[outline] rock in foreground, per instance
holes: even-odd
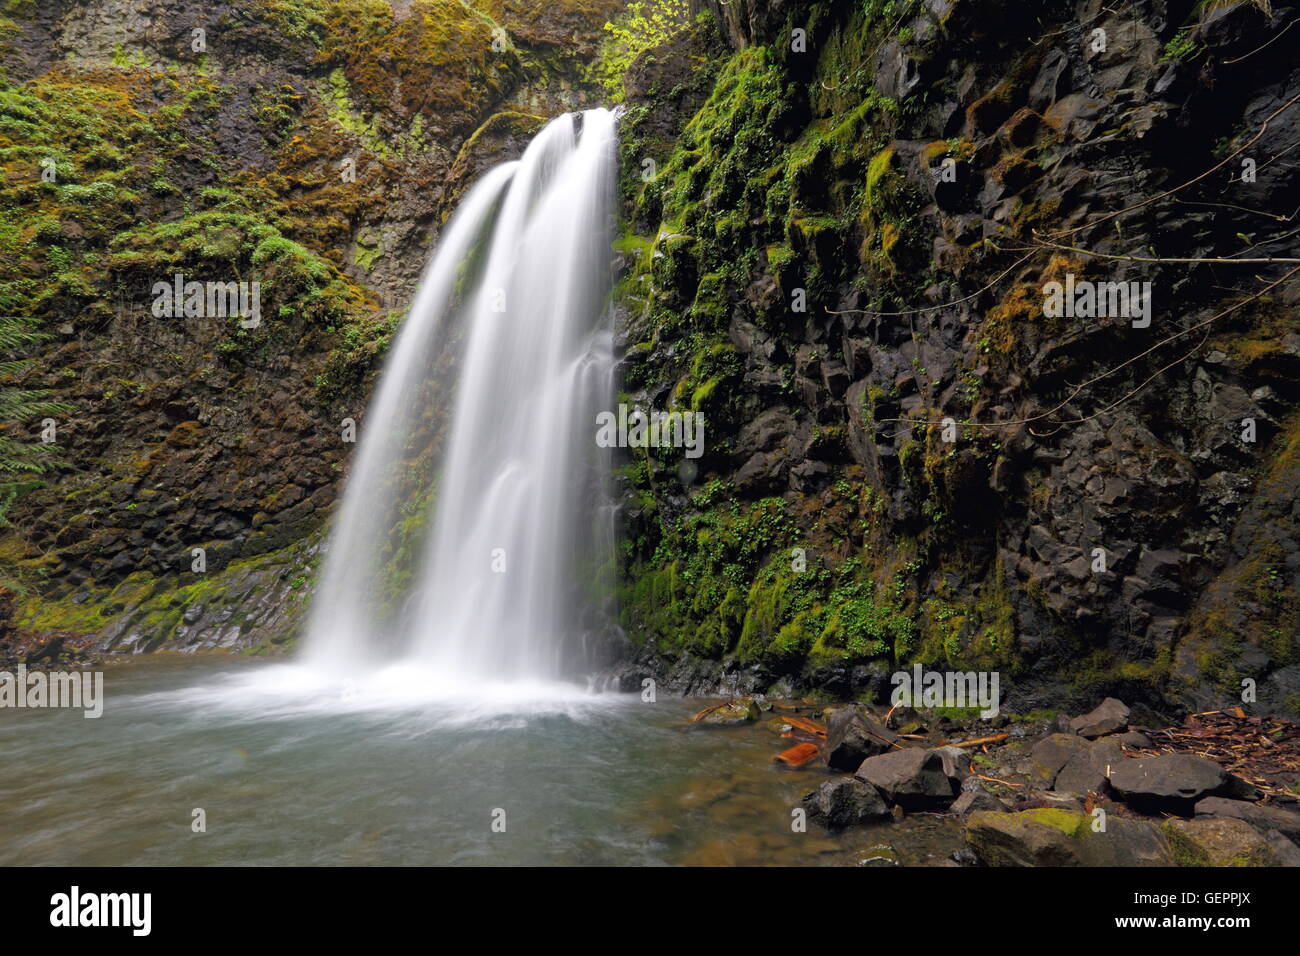
[[[852,777],[843,777],[825,783],[804,797],[802,803],[810,817],[829,829],[836,830],[859,824],[889,818],[890,811],[880,794],[872,787]]]
[[[1111,769],[1110,786],[1126,802],[1138,809],[1154,812],[1170,812],[1190,815],[1196,802],[1207,796],[1249,796],[1254,789],[1209,760],[1188,754],[1169,754],[1158,756],[1124,760]]]
[[[1248,866],[1278,866],[1281,861],[1265,836],[1243,820],[1229,817],[1204,817],[1193,819],[1171,819],[1162,825],[1181,866],[1237,867]]]
[[[1276,830],[1300,846],[1300,812],[1285,810],[1277,807],[1265,806],[1245,801],[1213,796],[1199,801],[1194,808],[1196,817],[1230,817],[1243,820],[1262,831]]]
[[[990,866],[1110,866],[1141,867],[1174,865],[1175,857],[1167,838],[1156,825],[1150,822],[1111,817],[1107,818],[1105,832],[1094,832],[1092,815],[1056,809],[1038,809],[1014,813],[976,811],[967,818],[965,839],[981,863]]]
[[[907,748],[869,758],[863,762],[855,776],[878,789],[888,802],[909,811],[946,808],[960,792],[960,783],[967,773],[952,756],[938,750],[927,750],[919,748]]]
[[[832,769],[853,774],[866,759],[889,751],[898,739],[897,735],[853,706],[847,706],[838,709],[830,715],[827,725],[827,735],[824,747],[827,765]]]

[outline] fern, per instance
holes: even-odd
[[[49,471],[58,464],[59,456],[56,446],[20,437],[23,427],[35,419],[58,415],[70,410],[71,406],[50,400],[48,390],[10,386],[0,386],[0,526],[7,526],[6,513],[19,497],[41,484],[31,478]],[[36,344],[49,338],[48,334],[36,330],[29,319],[14,316],[0,317],[0,352],[11,352]],[[32,366],[32,360],[0,360],[0,380],[11,380]]]

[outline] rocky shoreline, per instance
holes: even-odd
[[[1300,866],[1300,724],[1279,718],[1250,716],[1238,708],[1189,715],[1181,727],[1147,727],[1121,701],[1108,697],[1087,715],[1000,715],[988,720],[897,706],[885,711],[862,704],[820,705],[808,699],[786,700],[758,696],[728,699],[700,710],[693,721],[700,728],[721,728],[760,723],[791,746],[773,759],[810,779],[800,808],[807,819],[830,834],[918,815],[945,815],[959,821],[966,846],[952,854],[947,866]]]

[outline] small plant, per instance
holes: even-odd
[[[690,21],[689,0],[644,0],[630,3],[616,22],[603,24],[608,36],[600,56],[590,68],[589,77],[602,87],[613,102],[622,102],[625,94],[623,84],[624,74],[633,61],[644,52],[659,45],[685,27]]]
[[[1187,62],[1192,62],[1203,53],[1205,48],[1191,39],[1190,31],[1183,30],[1165,44],[1161,61],[1179,60]]]

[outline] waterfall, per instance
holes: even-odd
[[[609,452],[595,446],[595,416],[613,401],[613,369],[610,315],[612,208],[616,170],[614,113],[600,109],[557,117],[537,135],[520,160],[497,166],[469,190],[446,227],[398,335],[364,420],[307,625],[305,660],[338,673],[394,661],[418,665],[459,686],[492,681],[553,681],[579,678],[593,667],[592,650],[613,559],[613,512],[608,491]]]

